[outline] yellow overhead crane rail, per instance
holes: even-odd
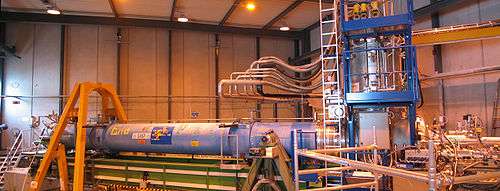
[[[85,153],[86,143],[86,130],[85,125],[87,125],[88,103],[91,92],[97,92],[102,98],[101,102],[103,119],[107,119],[114,116],[120,123],[127,123],[127,118],[116,91],[111,84],[84,82],[76,85],[70,95],[57,125],[53,132],[46,152],[37,171],[35,178],[31,183],[30,188],[31,191],[38,191],[42,188],[43,181],[53,159],[57,161],[60,179],[60,190],[66,191],[69,190],[69,186],[66,157],[63,144],[59,141],[70,119],[77,119],[75,151],[73,186],[72,190],[79,191],[83,190],[84,182]],[[109,108],[110,100],[114,108]],[[78,107],[74,107],[77,105],[78,100]]]
[[[415,31],[413,33],[413,44],[417,46],[444,44],[469,41],[474,40],[478,40],[496,38],[500,38],[500,24],[496,21],[489,21],[489,22],[477,24],[465,25],[454,26],[438,28],[433,29],[429,30]]]

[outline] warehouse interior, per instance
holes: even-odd
[[[128,190],[196,190],[279,191],[376,190],[391,191],[500,190],[500,60],[500,1],[494,0],[146,0],[0,0],[0,190]]]

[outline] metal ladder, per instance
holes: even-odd
[[[3,157],[3,161],[0,167],[0,190],[3,190],[4,184],[4,177],[6,172],[11,166],[15,166],[18,161],[19,161],[20,157],[20,148],[22,144],[23,140],[22,136],[22,132],[19,132],[14,142],[6,156]]]
[[[496,133],[497,129],[500,129],[500,112],[499,114],[500,106],[500,79],[498,79],[497,84],[497,90],[495,99],[493,107],[492,124],[491,136],[496,136]]]
[[[337,30],[337,26],[339,21],[339,12],[338,14],[339,1],[335,0],[331,3],[326,4],[319,0],[320,19],[320,23],[319,27],[320,31],[320,46],[321,53],[320,57],[322,66],[322,95],[323,117],[322,121],[323,129],[323,149],[333,149],[342,147],[342,142],[341,121],[345,112],[343,103],[339,67],[339,34]],[[326,187],[335,186],[342,183],[342,181],[331,184],[328,183],[328,171],[326,171],[325,182],[326,180]],[[325,163],[325,168],[328,168],[326,161]]]

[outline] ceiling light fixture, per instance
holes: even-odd
[[[48,14],[56,15],[60,15],[61,13],[61,11],[55,7],[53,6],[52,6],[48,8],[47,11]]]
[[[289,25],[287,24],[289,23],[287,23],[285,18],[284,18],[279,22],[278,26],[280,26],[279,30],[282,31],[289,31],[290,29]]]
[[[181,17],[177,18],[177,21],[180,22],[187,22],[190,20],[188,18],[184,17]]]
[[[42,4],[46,7],[47,10],[45,11],[49,14],[55,15],[59,15],[61,14],[61,10],[58,8],[57,7],[55,0],[53,0],[52,4],[49,0],[41,0]]]
[[[287,26],[283,26],[278,29],[281,31],[288,31],[291,29]]]
[[[247,7],[245,8],[249,11],[254,11],[256,9],[256,5],[252,2],[248,2],[245,7]]]
[[[183,22],[184,23],[189,21],[189,20],[184,13],[180,12],[178,13],[179,17],[178,15],[177,20],[179,22]]]

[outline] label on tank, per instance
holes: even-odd
[[[172,137],[174,128],[173,126],[171,127],[153,127],[151,134],[151,144],[162,144],[171,145],[172,143]]]
[[[150,139],[152,134],[148,132],[137,132],[132,134],[132,138],[133,140],[144,139]]]

